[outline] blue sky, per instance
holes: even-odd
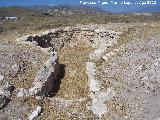
[[[110,0],[0,0],[0,6],[11,6],[16,5],[21,6],[25,6],[40,5],[54,5],[63,4],[76,5],[80,5],[80,1],[87,2],[94,1],[98,2],[99,1],[103,2],[106,1],[112,1]],[[107,10],[115,11],[119,10],[120,11],[126,10],[133,9],[143,8],[151,6],[155,6],[156,5],[143,5],[145,6],[139,5],[130,5],[132,6],[124,5],[103,5],[103,6],[101,5],[97,5],[97,6]],[[136,3],[134,2],[145,1],[149,1],[147,0],[125,0],[126,1],[132,2]],[[156,0],[157,3],[156,6],[158,5],[160,5],[160,0]],[[118,2],[120,2],[125,1],[123,0],[118,0],[117,1]],[[117,2],[115,1],[117,0],[112,0],[115,2]]]
[[[0,6],[16,5],[24,6],[39,5],[50,5],[65,4],[70,4],[74,5],[75,4],[79,4],[79,0],[0,0]]]

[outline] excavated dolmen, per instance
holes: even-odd
[[[34,97],[38,100],[44,98],[42,97],[47,97],[52,96],[53,93],[56,86],[56,81],[59,79],[60,75],[60,65],[58,61],[58,56],[56,50],[58,49],[72,47],[75,45],[79,46],[79,43],[84,43],[87,47],[91,47],[95,50],[90,53],[89,56],[89,60],[87,63],[87,70],[89,85],[88,84],[90,94],[91,102],[90,109],[95,115],[100,117],[108,111],[108,109],[105,104],[105,102],[110,100],[115,95],[114,91],[110,88],[103,90],[102,90],[100,81],[95,78],[96,74],[96,64],[95,62],[100,60],[103,59],[107,59],[106,52],[106,48],[111,47],[116,43],[118,38],[118,33],[101,26],[95,25],[91,26],[89,25],[87,26],[78,26],[62,28],[59,28],[33,35],[28,35],[17,39],[17,43],[20,44],[24,45],[29,45],[35,48],[41,49],[42,51],[48,55],[49,55],[47,59],[46,58],[43,62],[32,80],[29,88],[16,88],[17,97],[30,97],[30,96]],[[6,100],[10,98],[10,95],[7,96],[6,94],[0,94],[0,107],[4,107],[7,103]],[[31,120],[37,117],[42,110],[42,109],[39,105],[34,112],[27,118]],[[17,74],[17,73],[21,67],[22,66],[17,63],[13,63],[11,67],[13,72]],[[0,80],[3,80],[5,75],[0,75]]]

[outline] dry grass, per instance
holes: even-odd
[[[70,48],[62,49],[58,51],[59,57],[59,62],[66,65],[65,72],[65,76],[63,80],[62,81],[58,95],[59,96],[66,99],[78,99],[87,96],[88,90],[88,86],[87,84],[88,80],[85,67],[88,59],[88,54],[90,53],[91,49],[92,48],[75,47],[74,48]]]

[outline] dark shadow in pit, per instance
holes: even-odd
[[[54,82],[53,80],[54,84],[53,88],[51,92],[48,96],[48,97],[52,97],[56,95],[58,92],[60,88],[62,78],[63,79],[65,75],[65,69],[66,65],[62,64],[59,64],[59,72],[57,76],[55,74],[54,78]]]
[[[41,91],[36,94],[36,95],[40,96],[51,97],[55,96],[58,92],[60,88],[61,80],[64,78],[65,74],[65,69],[66,65],[62,64],[56,64],[54,70],[55,68],[55,72],[52,72],[52,73],[49,77],[46,83],[45,82],[45,86],[42,87]]]
[[[0,110],[7,106],[11,100],[12,99],[6,98],[5,99],[5,103],[0,109]]]
[[[51,39],[50,34],[45,35],[40,37],[36,35],[35,37],[29,36],[26,41],[32,42],[35,41],[37,42],[37,45],[43,48],[46,48],[53,47],[52,43],[51,45]]]

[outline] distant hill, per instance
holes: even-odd
[[[108,13],[113,13],[110,11],[111,12],[105,11],[105,10],[98,7],[89,6],[81,5],[74,6],[70,5],[65,5],[49,6],[43,6],[37,5],[39,6],[18,6],[4,7],[0,7],[0,16],[14,16],[18,15],[18,16],[35,15],[39,15],[43,13],[44,12],[50,13],[50,14],[54,15],[55,13],[59,14],[63,14],[67,15],[70,14],[91,14]],[[123,11],[117,12],[115,13],[139,13],[160,12],[160,6],[156,6],[154,7],[150,7],[135,9],[134,8],[130,10]]]

